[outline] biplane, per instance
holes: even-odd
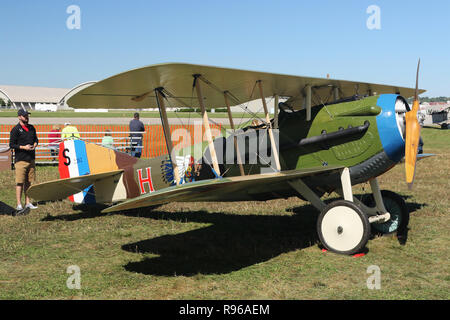
[[[122,108],[136,109],[159,108],[168,154],[149,159],[136,159],[125,153],[77,140],[64,141],[60,146],[59,161],[60,180],[47,182],[32,186],[28,195],[39,202],[68,198],[77,203],[95,203],[108,205],[102,212],[107,213],[176,202],[217,201],[260,201],[297,196],[310,202],[320,213],[317,223],[317,232],[322,245],[331,251],[343,254],[353,254],[361,251],[366,245],[373,230],[384,233],[399,232],[407,227],[409,216],[404,200],[398,194],[380,189],[377,178],[405,158],[406,178],[409,185],[413,184],[420,127],[417,120],[418,96],[423,90],[411,88],[360,82],[315,78],[178,63],[168,63],[148,66],[119,74],[98,82],[77,93],[67,101],[72,108]],[[175,150],[167,114],[167,105],[200,110],[206,144],[199,154],[191,153],[192,149]],[[242,105],[256,99],[261,99],[263,115],[257,124],[236,129],[230,106]],[[227,108],[230,125],[229,136],[212,137],[208,112],[211,108]],[[367,199],[359,199],[353,195],[352,186],[369,181],[372,193]],[[334,191],[341,195],[342,199],[326,204],[321,197]],[[274,118],[270,116],[266,98],[274,99]],[[412,109],[405,99],[412,96],[416,97]]]

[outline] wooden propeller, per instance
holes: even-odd
[[[411,189],[414,181],[416,165],[417,154],[419,145],[420,133],[420,125],[418,121],[417,116],[419,108],[418,87],[418,79],[419,75],[420,59],[419,59],[417,68],[416,81],[415,95],[412,110],[405,114],[406,128],[405,156],[405,163],[406,181],[408,185],[409,189]]]

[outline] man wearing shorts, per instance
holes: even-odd
[[[28,189],[35,180],[35,149],[39,142],[37,137],[35,128],[29,122],[29,114],[25,109],[20,109],[18,112],[19,123],[10,131],[10,148],[14,149],[15,153],[16,189],[17,209],[17,213],[28,213],[30,209],[36,209],[37,207],[32,204],[27,194]],[[25,196],[25,207],[22,207],[21,199],[22,197],[22,192]]]

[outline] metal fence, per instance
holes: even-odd
[[[101,145],[103,137],[107,131],[113,137],[114,143],[114,148],[119,151],[130,153],[131,147],[130,135],[132,132],[128,131],[128,125],[77,125],[78,130],[82,140]],[[161,125],[145,125],[145,131],[142,138],[142,158],[153,158],[167,153],[167,145],[165,141],[163,129]],[[50,138],[48,134],[55,133],[51,131],[53,125],[34,125],[36,129],[39,141],[36,153],[37,162],[50,164],[54,162],[58,162],[51,153]],[[190,133],[191,138],[188,144],[184,142],[174,144],[175,149],[198,143],[202,141],[206,141],[202,131],[202,125],[193,124],[195,125],[171,125],[170,129],[172,133],[178,129],[185,129]],[[9,145],[10,130],[16,125],[4,125],[0,124],[0,145]],[[216,129],[216,133],[222,130],[222,125],[214,124],[210,129]],[[195,134],[195,132],[200,132],[200,134]]]
[[[58,164],[58,149],[59,143],[63,141],[62,139],[55,140],[55,138],[50,137],[51,134],[55,134],[55,132],[39,132],[37,135],[39,140],[39,144],[36,149],[36,163],[41,164]],[[131,139],[130,134],[139,133],[142,132],[131,132],[127,131],[121,132],[90,132],[79,132],[82,140],[93,144],[102,145],[102,140],[106,133],[108,133],[113,139],[113,149],[131,154]],[[3,146],[1,151],[4,154],[9,145],[9,132],[0,132],[0,145]],[[142,152],[143,146],[135,146],[134,149],[141,149],[141,154]],[[137,141],[143,138],[139,137],[134,137],[132,141]],[[12,153],[12,162],[14,159],[14,153],[11,149]]]

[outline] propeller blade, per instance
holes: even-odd
[[[406,182],[411,190],[414,181],[416,165],[418,149],[419,145],[420,133],[420,125],[418,121],[417,116],[419,108],[418,89],[418,81],[420,62],[420,58],[419,60],[417,69],[416,82],[416,87],[414,101],[412,110],[405,114],[406,137],[405,146],[405,162]]]

